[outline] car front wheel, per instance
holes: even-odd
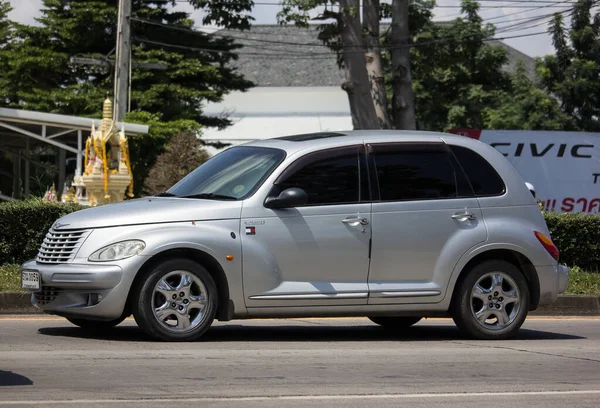
[[[160,263],[147,273],[134,290],[133,303],[133,313],[138,326],[148,334],[157,339],[167,341],[192,341],[203,335],[213,322],[216,312],[218,301],[217,287],[209,272],[201,265],[196,262],[186,259],[174,259]]]
[[[477,265],[470,271],[458,286],[452,305],[452,317],[460,330],[471,337],[479,339],[506,339],[514,336],[527,317],[529,302],[529,291],[526,279],[516,266],[503,260],[490,260]]]

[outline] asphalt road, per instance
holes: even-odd
[[[89,407],[165,407],[178,405],[216,407],[312,407],[316,404],[328,407],[429,407],[433,406],[466,407],[600,407],[600,318],[529,318],[516,340],[492,342],[467,340],[461,336],[449,319],[427,319],[402,335],[388,333],[365,319],[302,319],[243,321],[216,324],[201,341],[190,343],[164,343],[149,341],[129,319],[105,335],[89,335],[62,319],[30,316],[0,317],[0,406]]]

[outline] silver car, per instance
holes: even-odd
[[[32,303],[45,312],[61,316],[81,327],[99,329],[115,326],[132,313],[139,327],[156,339],[175,341],[193,340],[205,333],[215,318],[222,321],[247,318],[364,316],[387,329],[402,330],[426,317],[451,316],[463,333],[478,339],[504,339],[516,334],[530,310],[552,303],[567,288],[569,270],[558,263],[559,252],[552,242],[542,214],[526,184],[505,157],[490,146],[468,138],[437,133],[382,131],[356,131],[308,134],[257,141],[225,150],[199,167],[167,191],[159,195],[79,211],[59,219],[49,231],[36,258],[22,265],[22,286],[32,291]]]

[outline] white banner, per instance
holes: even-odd
[[[542,201],[545,210],[559,212],[575,212],[600,213],[600,133],[544,131],[533,131],[455,130],[451,132],[478,139],[494,147],[507,157],[525,181],[533,184],[538,199]]]

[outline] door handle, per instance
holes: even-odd
[[[458,220],[473,220],[476,218],[475,214],[466,212],[464,213],[454,214],[450,217],[453,219]]]
[[[368,220],[365,218],[360,218],[356,217],[358,218],[347,218],[342,220],[343,223],[353,226],[363,225],[363,226],[368,224]]]

